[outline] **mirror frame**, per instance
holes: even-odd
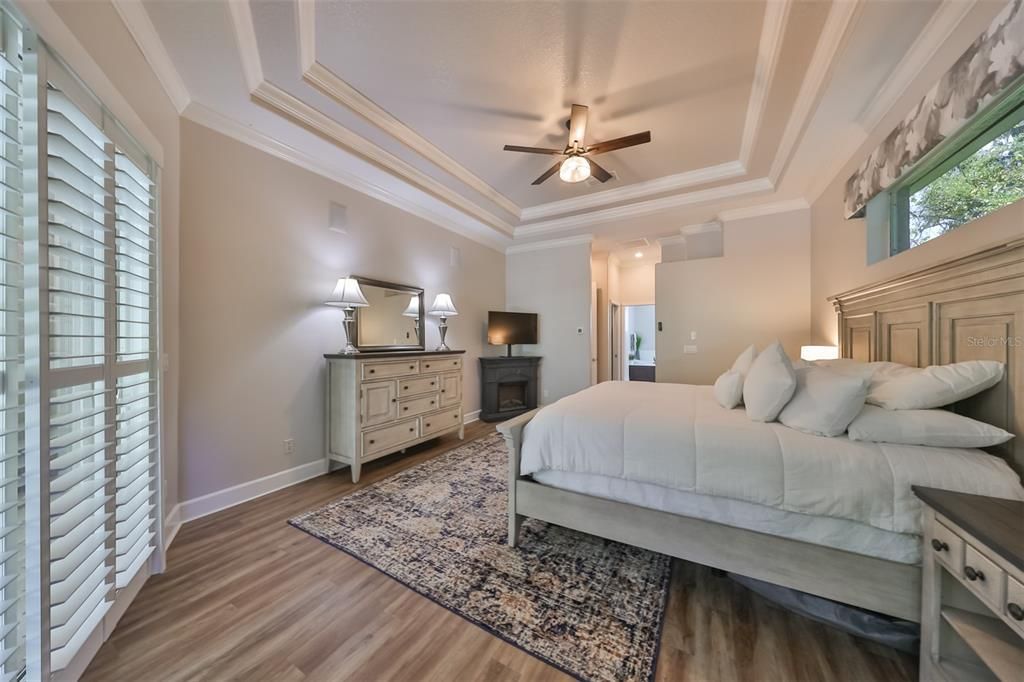
[[[417,287],[378,280],[353,274],[352,278],[357,281],[361,287],[365,285],[394,290],[418,296],[420,309],[418,329],[418,344],[390,345],[380,345],[366,346],[359,343],[359,325],[362,308],[354,308],[352,330],[355,341],[354,345],[361,352],[369,353],[393,351],[425,351],[425,310],[424,289]]]

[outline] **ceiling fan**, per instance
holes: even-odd
[[[651,141],[650,131],[630,135],[586,146],[584,142],[588,116],[588,107],[573,103],[570,117],[566,124],[569,131],[567,144],[563,150],[513,145],[504,145],[504,151],[510,151],[561,156],[565,156],[534,181],[533,185],[540,185],[557,171],[562,180],[569,183],[581,182],[592,175],[602,183],[606,182],[613,176],[590,157],[595,155],[646,143]]]

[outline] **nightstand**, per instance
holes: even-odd
[[[1003,682],[1020,682],[1024,677],[1024,503],[915,486],[912,490],[924,504],[924,531],[920,668],[920,680],[999,680]]]

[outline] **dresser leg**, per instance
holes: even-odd
[[[351,474],[353,483],[358,483],[360,478],[361,470],[361,462],[353,462],[351,465]]]

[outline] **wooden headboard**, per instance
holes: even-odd
[[[1001,384],[953,406],[954,411],[1013,432],[1017,437],[991,451],[1006,458],[1017,472],[1024,477],[1024,238],[949,261],[921,271],[830,297],[838,313],[840,356],[865,361],[889,361],[920,367],[978,359],[996,360],[1006,364],[1006,374]]]

